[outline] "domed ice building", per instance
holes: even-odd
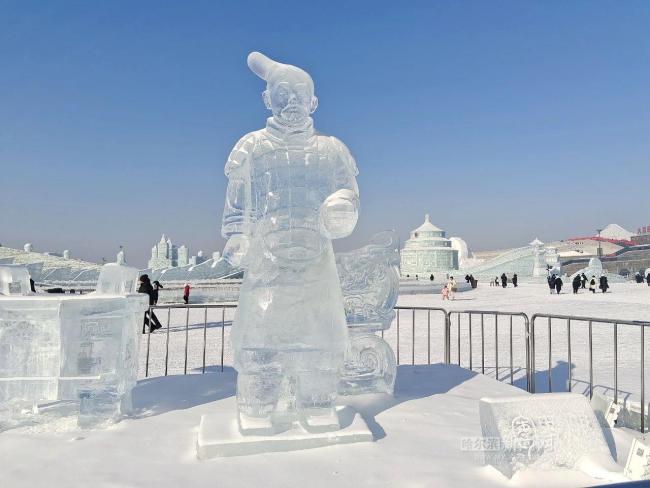
[[[427,277],[432,274],[459,269],[459,252],[452,244],[452,240],[446,237],[446,232],[431,223],[427,213],[424,223],[410,233],[410,237],[405,243],[401,253],[401,273],[402,277],[419,275],[421,277]]]

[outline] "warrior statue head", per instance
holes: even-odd
[[[307,123],[310,114],[314,112],[318,105],[318,100],[314,93],[314,84],[310,74],[295,66],[279,63],[258,52],[251,52],[247,59],[248,66],[255,74],[267,82],[267,86],[263,94],[263,100],[266,107],[271,111],[276,122],[287,127],[299,127]]]

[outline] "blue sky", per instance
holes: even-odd
[[[394,227],[404,240],[429,212],[434,223],[465,239],[474,250],[523,245],[537,236],[544,241],[593,233],[594,229],[615,221],[631,230],[650,223],[648,192],[650,173],[650,3],[645,1],[573,1],[249,2],[245,1],[131,2],[0,1],[0,244],[18,246],[30,240],[38,250],[71,250],[74,255],[90,259],[113,258],[120,244],[126,246],[129,262],[143,267],[150,249],[163,231],[193,252],[219,250],[224,246],[219,234],[226,181],[222,168],[230,149],[242,134],[263,126],[267,113],[260,101],[264,83],[249,71],[244,60],[250,51],[259,50],[280,61],[297,65],[312,73],[321,105],[314,115],[317,129],[343,139],[357,159],[362,202],[360,222],[353,236],[339,243],[341,249],[363,244],[373,232]]]

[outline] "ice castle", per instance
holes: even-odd
[[[413,277],[416,275],[425,276],[439,272],[445,272],[459,269],[459,251],[453,248],[451,239],[446,237],[446,232],[431,223],[427,213],[424,223],[410,233],[410,238],[406,241],[401,254],[401,275]]]

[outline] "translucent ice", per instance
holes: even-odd
[[[51,295],[39,294],[0,296],[0,424],[20,422],[20,414],[26,410],[36,412],[38,405],[45,402],[69,401],[84,403],[83,422],[87,427],[112,419],[130,404],[130,393],[137,379],[138,332],[148,301],[146,295],[130,294],[134,285],[129,284],[137,274],[137,270],[116,265],[108,265],[102,270],[99,287],[103,290],[85,295]]]
[[[484,441],[486,463],[490,464],[510,478],[517,471],[529,468],[545,470],[564,468],[582,470],[595,477],[608,477],[600,470],[616,469],[599,423],[586,398],[580,394],[562,393],[551,393],[500,398],[483,398],[480,402],[480,419]]]
[[[136,286],[138,281],[139,271],[135,268],[129,267],[115,263],[109,263],[102,266],[98,279],[96,291],[97,294],[107,294],[124,295],[136,293]]]
[[[9,296],[18,296],[27,295],[31,292],[29,272],[25,266],[17,265],[2,265],[0,268],[0,295]]]
[[[251,53],[248,58],[249,68],[268,83],[262,99],[272,114],[263,129],[245,135],[235,146],[226,163],[225,172],[229,180],[221,234],[228,239],[223,256],[236,266],[241,265],[245,272],[232,338],[238,375],[237,396],[240,429],[243,434],[277,432],[298,419],[308,431],[338,430],[338,418],[334,408],[339,378],[347,345],[347,332],[343,301],[331,240],[348,236],[356,225],[359,203],[355,161],[344,144],[336,138],[315,132],[310,115],[317,109],[312,78],[300,68],[275,62],[260,53]]]
[[[339,389],[341,394],[353,394],[377,392],[393,393],[396,371],[395,355],[390,347],[376,332],[389,328],[395,315],[394,307],[397,301],[399,289],[399,253],[397,247],[397,235],[391,230],[374,235],[369,245],[356,250],[336,255],[337,266],[343,292],[346,317],[349,329],[349,344]]]

